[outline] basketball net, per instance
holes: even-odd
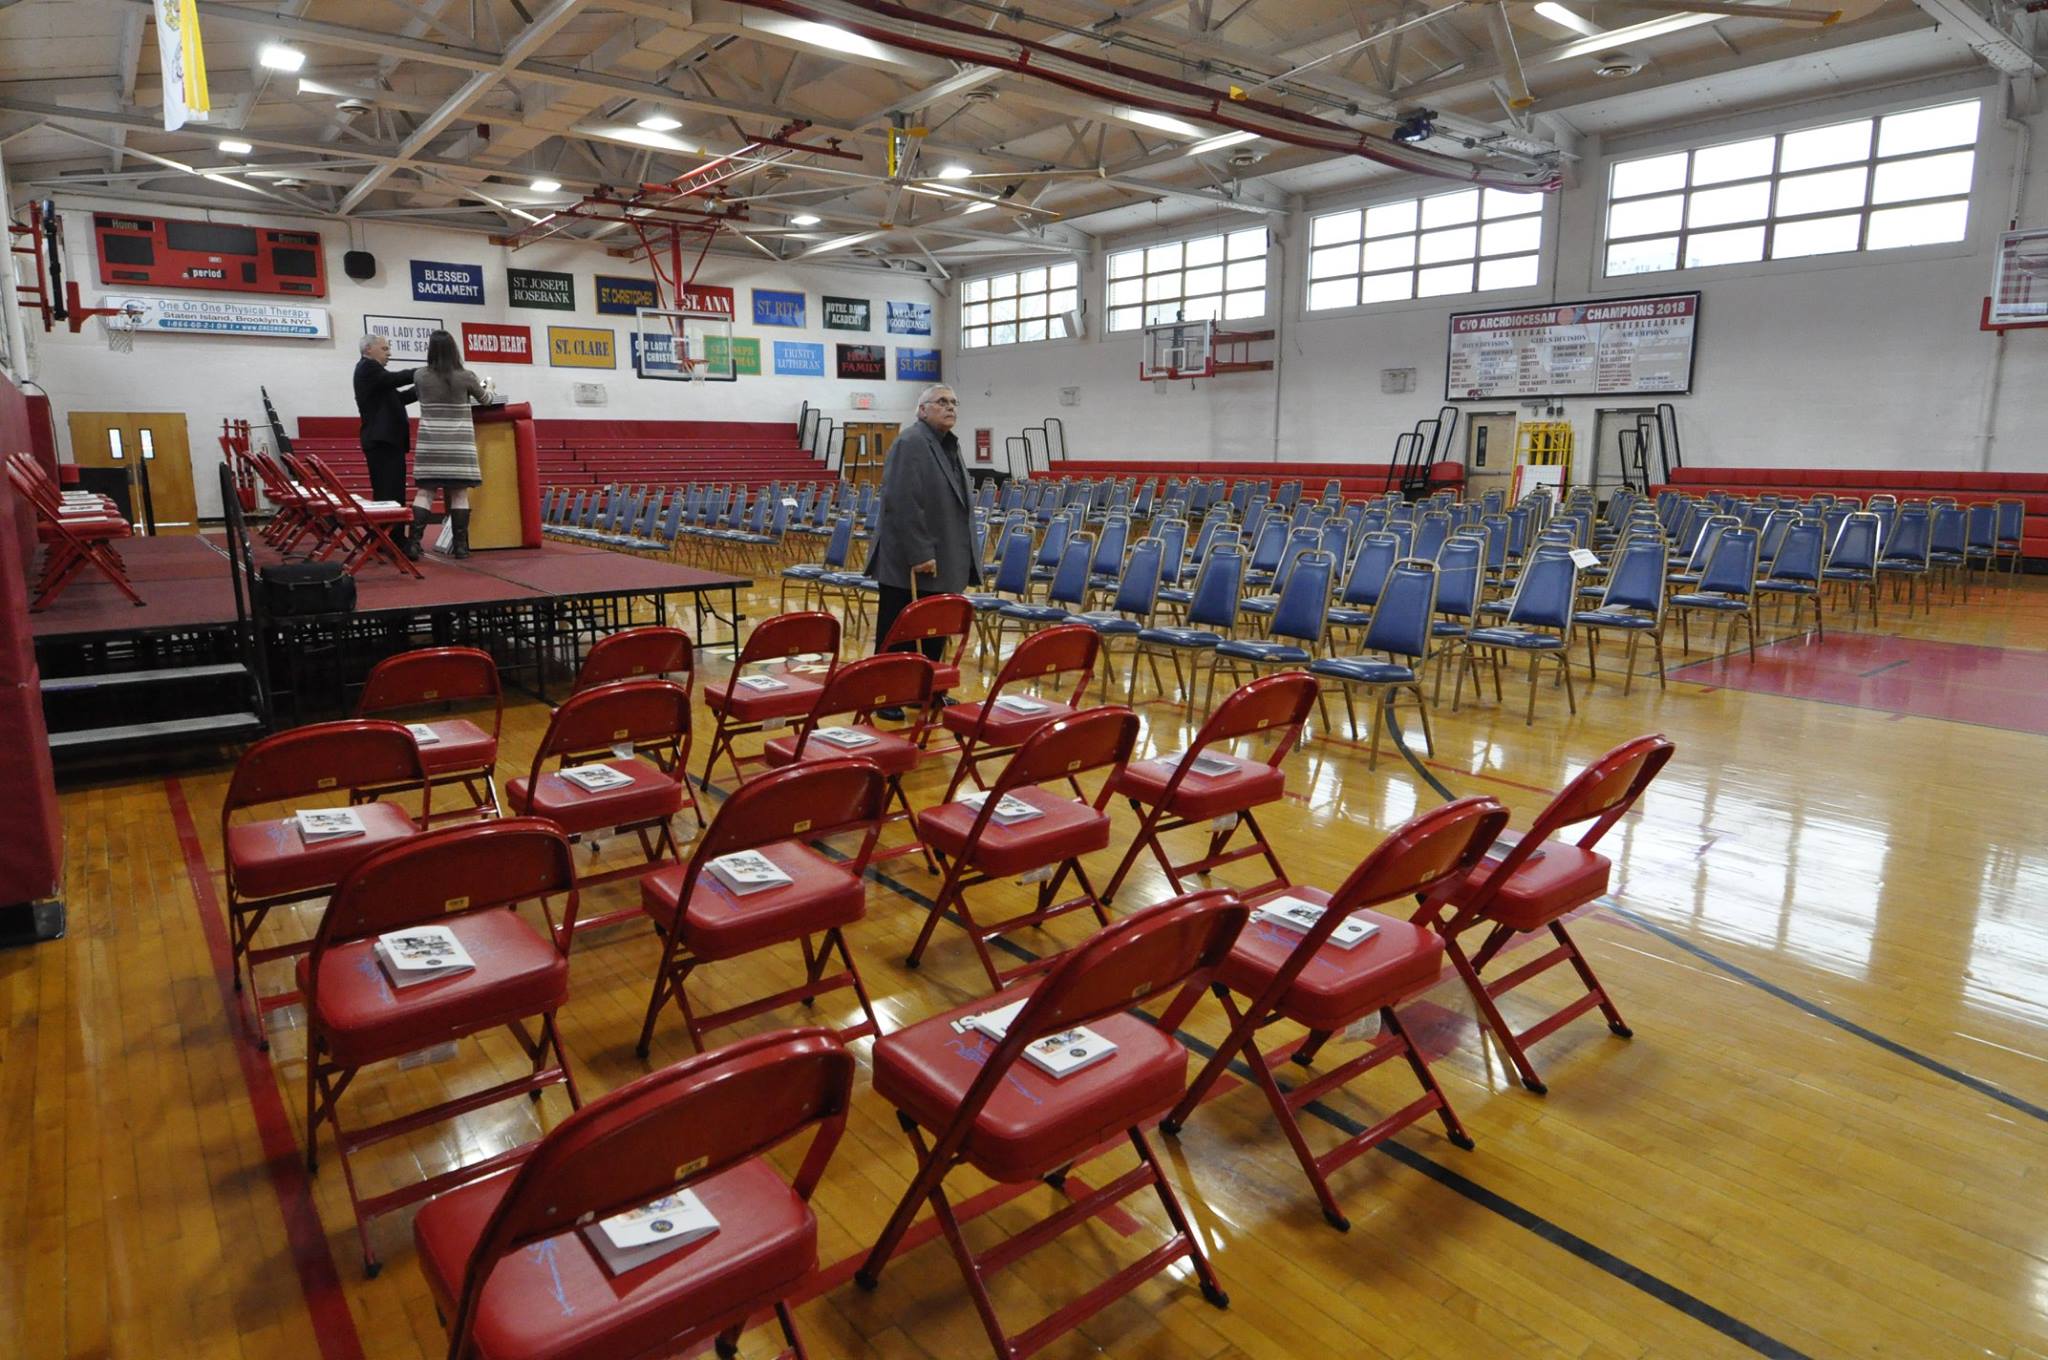
[[[132,353],[135,335],[143,316],[143,307],[134,303],[124,304],[119,325],[115,317],[105,316],[100,318],[101,327],[106,336],[109,350],[115,353]]]

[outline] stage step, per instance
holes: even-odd
[[[102,753],[114,750],[173,743],[234,742],[259,735],[265,726],[260,716],[252,712],[232,712],[194,717],[54,732],[49,737],[51,752],[61,754]]]
[[[44,694],[82,693],[109,687],[143,685],[240,676],[247,676],[246,667],[239,663],[217,663],[211,664],[115,672],[105,674],[48,678],[41,680],[41,688]]]

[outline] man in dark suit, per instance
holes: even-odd
[[[958,402],[951,388],[933,385],[920,394],[916,420],[901,431],[886,455],[878,522],[866,570],[880,585],[875,634],[877,647],[902,609],[918,596],[963,591],[979,581],[979,571],[973,548],[971,497],[954,430]],[[925,640],[924,653],[936,661],[943,657],[944,638]]]
[[[410,445],[410,430],[404,406],[417,400],[413,370],[393,371],[385,367],[390,352],[388,339],[380,335],[365,335],[360,344],[361,357],[354,373],[354,392],[361,422],[360,439],[371,481],[373,500],[399,502],[405,500],[406,460]]]

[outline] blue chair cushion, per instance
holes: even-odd
[[[1067,610],[1051,605],[1012,604],[1001,605],[997,611],[1004,617],[1043,623],[1058,623],[1066,621],[1071,617]]]
[[[1333,658],[1314,661],[1309,668],[1311,674],[1331,676],[1346,681],[1360,683],[1413,683],[1416,677],[1412,666],[1363,658]]]
[[[1434,620],[1431,626],[1433,637],[1464,637],[1468,632],[1469,624],[1457,622],[1450,620]]]
[[[1515,627],[1479,627],[1471,630],[1470,641],[1480,645],[1508,647],[1524,650],[1555,650],[1564,647],[1564,639],[1557,634],[1530,631]]]
[[[1871,573],[1868,569],[1830,566],[1824,569],[1823,575],[1827,580],[1868,581],[1871,577]]]
[[[1004,605],[1013,602],[1006,597],[1000,595],[975,593],[965,596],[976,611],[984,612],[999,609]]]
[[[1964,560],[1964,553],[1944,550],[1932,552],[1929,556],[1933,562],[1945,565],[1960,565]]]
[[[1091,611],[1070,616],[1071,621],[1089,626],[1100,633],[1112,635],[1136,635],[1141,632],[1141,625],[1137,620],[1109,611]]]
[[[783,569],[780,573],[782,577],[797,579],[815,579],[823,576],[827,569],[821,564],[798,564]]]
[[[853,589],[860,588],[863,578],[860,573],[847,571],[831,571],[822,573],[819,579],[828,584],[844,588]]]
[[[1185,605],[1192,602],[1193,590],[1175,587],[1161,588],[1157,596],[1159,602]]]
[[[1480,613],[1491,615],[1505,615],[1510,611],[1511,602],[1507,600],[1494,600],[1481,603],[1478,607]]]
[[[1327,612],[1328,621],[1332,626],[1351,627],[1366,627],[1370,621],[1370,611],[1362,609],[1343,607],[1332,607]]]
[[[1749,600],[1719,595],[1688,593],[1671,596],[1670,605],[1686,608],[1700,608],[1733,612],[1745,611],[1749,606]]]
[[[1916,574],[1925,572],[1928,568],[1926,564],[1917,560],[1887,559],[1879,562],[1879,569],[1883,571]]]
[[[1211,631],[1185,627],[1144,628],[1137,635],[1141,642],[1180,647],[1215,647],[1224,640],[1221,635]]]
[[[1819,589],[1816,585],[1806,582],[1790,580],[1761,581],[1757,585],[1757,590],[1778,593],[1786,593],[1807,596],[1815,595]]]
[[[1263,617],[1271,616],[1277,607],[1277,597],[1261,596],[1244,600],[1239,607],[1242,613]]]
[[[1270,664],[1297,664],[1310,662],[1312,656],[1307,650],[1290,644],[1241,640],[1221,642],[1216,649],[1217,655]]]

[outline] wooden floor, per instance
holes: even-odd
[[[1165,1149],[1234,1304],[1213,1310],[1184,1275],[1159,1278],[1045,1353],[1126,1357],[2032,1357],[2048,1355],[2048,633],[2048,583],[2035,580],[1854,633],[1837,613],[1825,643],[1797,637],[1722,663],[1703,647],[1624,699],[1607,664],[1573,720],[1550,688],[1525,728],[1519,700],[1436,716],[1432,773],[1453,791],[1497,794],[1523,823],[1585,760],[1630,735],[1662,730],[1679,752],[1643,805],[1607,842],[1618,863],[1614,897],[1575,928],[1637,1034],[1627,1042],[1586,1018],[1536,1050],[1551,1093],[1524,1092],[1474,1027],[1472,1004],[1451,976],[1409,1011],[1478,1147],[1461,1152],[1427,1121],[1334,1178],[1354,1225],[1347,1236],[1325,1226],[1259,1095],[1241,1084],[1213,1099]],[[0,955],[0,1355],[33,1359],[440,1356],[446,1348],[400,1213],[377,1226],[383,1274],[366,1280],[337,1163],[309,1182],[298,1170],[303,1071],[297,1012],[277,1012],[267,1058],[231,1037],[220,899],[222,766],[67,790],[69,938]],[[976,1357],[988,1352],[951,1260],[935,1239],[898,1258],[874,1296],[846,1282],[911,1173],[910,1150],[863,1076],[849,1133],[818,1194],[824,1289],[797,1311],[815,1357]],[[1296,881],[1334,885],[1385,830],[1440,796],[1395,757],[1370,774],[1359,750],[1320,739],[1289,760],[1290,798],[1266,820]],[[920,972],[900,964],[923,910],[910,898],[935,886],[913,858],[885,864],[852,941],[890,1029],[984,992],[964,938],[944,927]],[[631,1051],[658,947],[638,924],[578,940],[564,1031],[586,1097],[646,1071]],[[1156,1243],[1162,1216],[1133,1199],[1134,1218],[1091,1225],[1025,1260],[996,1293],[1017,1328]],[[537,1110],[520,1100],[367,1158],[373,1189],[395,1185],[531,1137],[568,1108],[558,1088]],[[449,1089],[477,1089],[516,1064],[510,1043],[491,1040],[404,1070],[367,1073],[347,1100],[356,1122]],[[1306,1123],[1313,1140],[1408,1101],[1407,1074],[1383,1068]],[[1055,1190],[986,1197],[969,1237],[983,1243],[1042,1214]],[[502,773],[523,773],[546,713],[531,702],[509,709]],[[795,977],[792,959],[701,973],[714,998]],[[1176,750],[1188,736],[1174,705],[1145,702],[1146,750]],[[1081,938],[1073,916],[1019,942],[1042,953]],[[672,1011],[657,1031],[657,1064],[689,1052]],[[920,805],[943,790],[944,761],[911,782]],[[1189,1019],[1196,1041],[1220,1036],[1212,1002]],[[593,894],[585,910],[638,900],[629,883]],[[1156,873],[1125,889],[1126,906],[1160,896]]]

